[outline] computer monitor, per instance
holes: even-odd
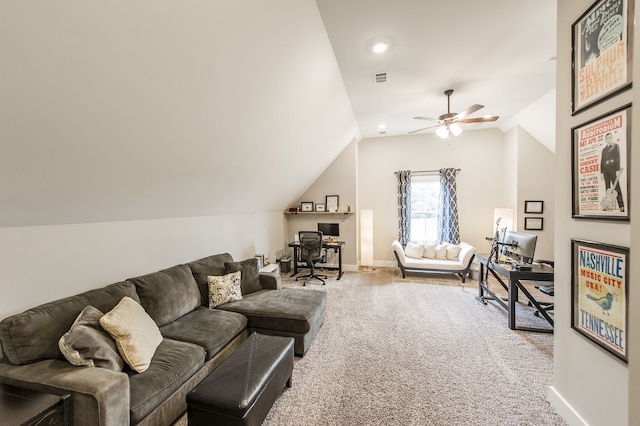
[[[501,239],[501,252],[508,257],[521,264],[531,264],[533,261],[537,240],[537,236],[513,231],[506,231]]]
[[[323,233],[323,237],[339,237],[339,223],[318,223],[317,226],[317,230]]]

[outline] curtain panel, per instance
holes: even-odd
[[[447,168],[439,170],[441,191],[439,204],[438,225],[438,241],[456,244],[460,244],[459,226],[457,202],[456,177],[456,168]]]
[[[411,232],[411,170],[397,171],[396,173],[398,184],[398,210],[399,232],[399,242],[404,248],[410,240]]]

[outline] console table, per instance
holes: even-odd
[[[498,262],[488,259],[488,255],[476,254],[478,260],[480,265],[480,272],[478,280],[479,290],[478,300],[485,304],[487,299],[496,301],[501,306],[508,312],[508,327],[513,330],[517,329],[520,330],[552,333],[554,323],[553,319],[543,307],[530,293],[521,282],[521,280],[528,280],[546,282],[550,282],[554,280],[554,270],[551,266],[544,264],[532,264],[530,270],[520,270],[515,268],[510,264]],[[539,311],[541,316],[550,324],[552,328],[520,327],[516,325],[516,306],[519,290],[523,293],[535,308]],[[489,289],[487,279],[486,281],[488,271],[508,293],[508,304],[498,297]],[[503,280],[506,279],[507,283]]]
[[[338,267],[321,266],[322,269],[333,270],[338,270],[337,281],[341,278],[343,274],[342,265],[342,248],[346,243],[343,241],[323,241],[322,247],[326,249],[333,249],[338,255]],[[293,272],[290,276],[295,276],[298,272],[298,253],[300,246],[300,242],[292,242],[287,245],[293,248]]]
[[[7,426],[40,425],[65,426],[70,424],[69,419],[69,411],[68,407],[70,399],[69,395],[60,396],[0,383],[0,424]]]

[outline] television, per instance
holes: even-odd
[[[317,230],[323,233],[323,237],[331,238],[335,237],[339,237],[339,223],[318,223],[317,226]]]
[[[537,240],[537,236],[513,231],[505,231],[501,239],[501,252],[509,258],[520,264],[531,264],[533,261]]]

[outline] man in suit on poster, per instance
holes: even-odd
[[[621,173],[620,156],[620,152],[619,145],[613,141],[613,133],[606,133],[605,138],[606,144],[601,153],[600,168],[601,176],[605,184],[606,192],[605,198],[603,198],[602,205],[605,210],[612,210],[611,206],[614,197],[617,201],[620,212],[624,212],[624,205],[622,193],[620,186],[619,178]]]

